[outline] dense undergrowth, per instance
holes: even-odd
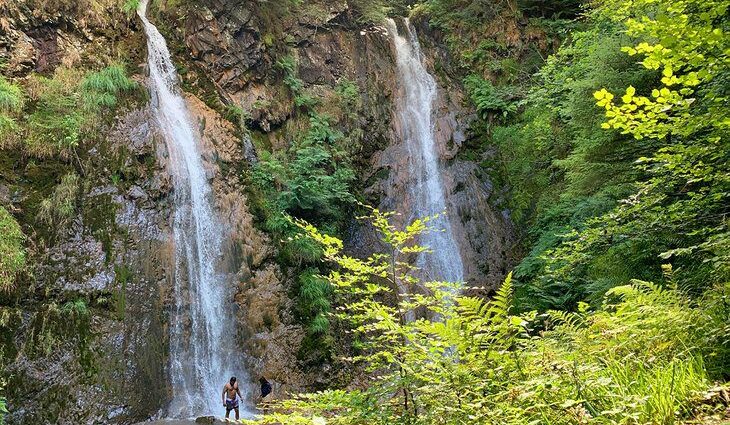
[[[526,255],[515,270],[518,304],[524,309],[574,309],[580,300],[599,304],[607,290],[635,278],[656,281],[661,275],[661,265],[671,263],[685,290],[697,294],[728,280],[727,235],[728,189],[727,170],[727,22],[723,14],[729,5],[725,1],[695,2],[635,1],[594,1],[577,22],[567,24],[568,38],[561,48],[545,62],[533,78],[511,79],[487,71],[495,65],[494,59],[477,60],[477,64],[467,64],[466,86],[484,120],[474,127],[473,152],[496,147],[499,161],[486,160],[482,166],[510,191],[508,204],[518,228],[525,229],[521,245]],[[448,15],[435,9],[433,20],[445,27],[453,38],[470,28],[451,29]],[[614,96],[622,101],[616,106],[611,100]]]
[[[419,233],[439,230],[430,228],[428,219],[418,220],[402,230],[391,225],[391,215],[374,210],[369,219],[389,249],[362,260],[342,253],[343,241],[319,232],[314,226],[299,221],[309,237],[321,244],[325,258],[338,266],[326,278],[335,289],[336,317],[352,326],[356,352],[347,360],[371,374],[368,382],[346,390],[329,390],[282,401],[273,414],[246,423],[337,424],[671,424],[697,417],[722,416],[727,406],[727,390],[713,382],[726,379],[730,364],[730,306],[727,301],[729,285],[713,288],[700,297],[691,297],[679,289],[672,270],[666,266],[664,277],[656,283],[634,280],[609,290],[595,310],[583,302],[576,312],[557,311],[516,313],[510,276],[490,301],[456,294],[455,285],[443,282],[420,282],[412,276],[413,267],[399,259],[426,249],[414,243]],[[397,295],[398,285],[407,285],[415,295],[404,297]]]

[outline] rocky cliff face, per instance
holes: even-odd
[[[21,282],[30,290],[1,297],[2,368],[10,409],[9,424],[54,423],[64,424],[129,423],[155,416],[172,394],[166,375],[173,246],[170,228],[171,181],[166,169],[166,151],[147,106],[142,100],[125,105],[97,142],[79,155],[83,168],[78,196],[78,214],[69,224],[58,229],[36,229],[29,200],[42,180],[50,188],[70,165],[59,160],[38,163],[11,151],[0,168],[0,201],[15,208],[33,242],[42,238],[49,243],[34,250],[35,271]],[[297,59],[297,74],[308,92],[322,99],[328,114],[349,116],[339,121],[343,131],[358,135],[351,152],[359,175],[359,188],[368,203],[390,210],[404,187],[396,171],[404,165],[402,147],[393,132],[393,93],[397,92],[392,45],[384,28],[359,25],[344,1],[325,1],[304,8],[299,14],[272,17],[254,4],[232,0],[205,0],[177,15],[169,11],[157,17],[177,51],[181,67],[192,66],[183,75],[191,114],[195,117],[221,217],[229,224],[227,267],[237,272],[238,336],[253,380],[261,373],[274,381],[276,395],[302,390],[338,377],[343,371],[306,370],[297,356],[305,333],[293,314],[292,271],[277,264],[274,244],[255,226],[242,173],[249,165],[247,148],[249,140],[273,150],[286,148],[303,118],[294,105],[276,62],[289,54]],[[102,12],[80,2],[75,6],[10,2],[0,7],[0,60],[8,64],[2,73],[21,79],[31,72],[51,72],[56,66],[97,62],[121,48],[140,70],[137,80],[143,82],[144,40],[134,20],[118,11],[116,3],[95,2]],[[449,214],[459,218],[457,228],[470,284],[494,287],[507,268],[504,252],[510,244],[509,220],[492,206],[492,186],[475,173],[476,165],[456,157],[471,119],[438,37],[423,23],[418,24],[432,72],[438,76],[437,143],[448,164],[444,180],[449,198]],[[343,111],[327,101],[344,78],[359,86],[359,99],[352,111]],[[373,234],[353,221],[348,238],[352,252],[368,253],[378,246]],[[221,117],[220,100],[243,108],[250,136]],[[11,172],[23,177],[17,181],[10,178]]]
[[[298,75],[309,89],[325,97],[343,77],[355,81],[360,89],[363,105],[355,112],[359,120],[348,131],[360,130],[364,132],[357,155],[361,173],[361,185],[368,202],[384,210],[394,210],[407,188],[400,170],[407,165],[403,148],[394,131],[394,109],[393,94],[398,91],[391,41],[383,27],[357,25],[345,2],[328,2],[319,6],[319,13],[299,14],[279,22],[289,51],[298,61]],[[494,189],[488,180],[477,174],[477,164],[456,158],[462,143],[469,136],[468,129],[474,113],[466,104],[445,46],[437,33],[432,31],[425,20],[418,20],[418,32],[423,39],[430,72],[438,77],[439,85],[435,122],[436,141],[442,158],[447,162],[444,178],[448,199],[448,213],[456,218],[457,235],[465,262],[467,280],[472,285],[493,288],[502,280],[509,266],[508,252],[513,241],[508,214],[494,208]],[[292,103],[282,99],[282,82],[270,78],[277,73],[274,63],[281,52],[266,46],[267,30],[247,6],[234,1],[218,0],[188,16],[183,37],[194,60],[207,71],[224,96],[248,108],[252,126],[262,131],[270,146],[286,146],[286,133],[280,130],[295,113]],[[367,252],[376,242],[364,229],[353,229],[351,244],[354,251]],[[255,105],[267,105],[263,111]]]
[[[167,197],[170,187],[158,157],[157,145],[147,108],[138,102],[131,102],[124,107],[120,116],[101,131],[105,137],[77,153],[76,166],[65,160],[28,158],[14,149],[1,152],[0,201],[16,213],[28,238],[32,266],[15,292],[3,294],[0,301],[2,344],[2,372],[10,414],[6,419],[9,424],[42,423],[76,424],[126,421],[155,414],[169,390],[165,385],[166,328],[165,291],[170,254]],[[126,20],[115,2],[61,2],[11,1],[0,4],[0,61],[6,64],[2,74],[23,81],[31,72],[49,74],[58,67],[97,63],[114,48],[129,45],[141,40],[124,25]],[[73,173],[79,177],[71,195],[76,213],[68,222],[47,224],[37,218],[39,200],[45,198],[65,173]]]
[[[58,229],[49,248],[39,252],[29,294],[19,295],[15,306],[2,309],[13,319],[2,328],[10,345],[4,348],[4,374],[8,377],[7,386],[10,415],[7,423],[102,423],[114,419],[146,417],[155,413],[169,394],[165,382],[166,325],[165,320],[166,291],[171,252],[166,198],[170,188],[162,167],[156,165],[156,144],[149,113],[143,108],[127,112],[109,133],[108,144],[100,144],[89,152],[88,165],[96,162],[103,167],[110,167],[110,159],[124,161],[127,169],[134,172],[133,180],[123,184],[111,184],[103,169],[90,168],[80,195],[78,216],[67,226]],[[104,410],[98,412],[99,400],[104,400]]]
[[[304,332],[294,321],[290,313],[292,301],[287,296],[285,278],[275,260],[275,252],[270,243],[268,236],[257,229],[247,204],[241,168],[250,166],[244,156],[244,145],[232,125],[194,96],[187,98],[190,114],[197,118],[203,156],[213,182],[219,216],[226,224],[228,231],[225,239],[228,245],[224,248],[226,268],[236,271],[237,289],[234,298],[238,305],[238,334],[230,337],[239,339],[241,350],[245,353],[249,375],[248,394],[256,394],[257,377],[264,374],[278,384],[278,391],[283,394],[306,389],[306,382],[297,367],[296,354]]]

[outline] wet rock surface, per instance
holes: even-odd
[[[224,250],[221,267],[234,273],[236,282],[231,296],[238,306],[237,320],[238,338],[241,349],[246,358],[248,375],[247,390],[249,405],[253,405],[258,388],[258,377],[264,375],[274,384],[275,396],[303,390],[306,382],[303,374],[299,372],[296,354],[299,349],[303,333],[301,326],[295,324],[289,312],[292,302],[287,295],[283,275],[274,261],[276,253],[269,243],[268,236],[258,230],[254,224],[254,218],[249,211],[240,168],[249,166],[244,157],[244,145],[236,135],[233,126],[196,98],[189,96],[187,102],[191,114],[198,119],[204,159],[210,170],[220,219],[224,221],[228,232],[226,239],[228,247]]]
[[[58,239],[44,254],[35,275],[36,283],[52,301],[32,304],[36,308],[25,310],[13,332],[18,355],[4,370],[9,377],[8,392],[10,414],[6,419],[8,424],[41,423],[74,424],[124,422],[151,416],[161,408],[169,395],[165,375],[166,338],[164,306],[164,290],[171,278],[168,274],[171,253],[168,220],[169,211],[164,203],[150,203],[150,199],[162,199],[170,189],[158,182],[160,167],[138,170],[150,178],[139,178],[128,190],[106,184],[107,179],[95,180],[80,198],[80,214],[68,228],[59,230]],[[120,118],[109,138],[109,150],[103,154],[108,158],[116,157],[120,149],[134,150],[142,157],[157,158],[154,132],[138,127],[146,125],[146,111],[135,110]]]

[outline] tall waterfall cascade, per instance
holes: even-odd
[[[173,294],[175,303],[170,319],[170,349],[169,370],[171,382],[158,385],[170,385],[173,398],[165,416],[176,418],[184,418],[221,413],[221,389],[231,376],[237,376],[241,384],[248,381],[240,368],[241,362],[236,353],[235,334],[235,314],[232,308],[233,292],[227,275],[217,270],[225,230],[217,218],[213,203],[213,192],[206,175],[197,136],[184,100],[180,92],[178,76],[164,38],[146,16],[147,0],[141,0],[138,11],[147,37],[149,76],[149,86],[155,118],[164,137],[169,155],[169,168],[174,182],[174,214],[172,223],[175,253],[174,284]]]
[[[443,214],[446,209],[445,192],[442,180],[439,153],[435,138],[434,118],[434,105],[437,94],[437,85],[435,80],[425,67],[420,45],[415,30],[407,18],[404,23],[406,34],[400,35],[395,21],[388,19],[386,23],[388,32],[393,41],[395,51],[399,91],[396,101],[397,132],[407,151],[409,158],[408,188],[411,201],[411,211],[400,211],[412,220],[425,217],[439,215],[437,219],[428,223],[438,231],[425,232],[420,241],[421,245],[427,246],[433,253],[422,253],[416,261],[423,279],[456,282],[464,281],[463,263],[457,242],[454,237],[449,217]]]

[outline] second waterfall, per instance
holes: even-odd
[[[169,155],[169,169],[173,177],[174,191],[174,216],[172,224],[175,250],[174,291],[175,307],[170,319],[170,360],[169,367],[172,401],[166,413],[168,417],[183,418],[218,413],[222,410],[220,395],[224,383],[239,370],[241,362],[236,354],[235,335],[235,317],[232,307],[233,290],[228,277],[217,269],[221,253],[225,231],[215,213],[213,192],[207,178],[197,137],[185,101],[180,92],[177,74],[164,38],[146,16],[147,0],[141,0],[138,13],[143,23],[148,42],[149,85],[155,117],[159,128],[163,134]],[[248,381],[239,374],[239,383]]]
[[[419,256],[418,263],[423,279],[459,282],[464,280],[463,263],[457,242],[454,237],[449,217],[444,215],[446,208],[445,191],[442,180],[438,146],[436,144],[434,122],[434,106],[437,95],[437,84],[433,77],[427,70],[416,33],[408,19],[403,21],[405,35],[400,35],[395,21],[388,19],[386,23],[388,32],[394,43],[398,80],[398,93],[396,101],[396,127],[398,135],[405,147],[408,155],[408,171],[407,181],[410,211],[402,211],[410,220],[438,215],[438,219],[429,223],[439,231],[432,231],[422,235],[421,244],[430,248],[433,253]]]

